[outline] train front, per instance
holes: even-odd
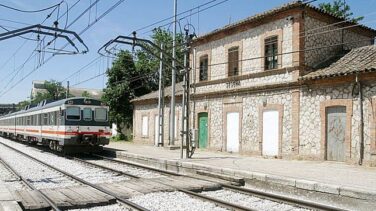
[[[64,151],[96,151],[101,149],[101,146],[109,144],[109,142],[111,135],[111,130],[108,118],[108,114],[109,108],[105,104],[98,100],[86,98],[74,98],[72,99],[68,99],[62,107],[62,115],[64,118],[63,122],[64,128]]]

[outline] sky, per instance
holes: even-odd
[[[119,0],[67,0],[45,21],[43,25],[52,26],[58,15],[62,15],[67,10],[66,8],[76,4],[68,13],[68,18],[64,15],[58,22],[61,29],[67,24],[70,25],[89,5],[97,1],[99,2],[67,29],[80,33],[88,24],[95,23],[80,36],[89,48],[89,52],[85,54],[69,55],[57,55],[48,60],[52,54],[47,52],[42,54],[35,51],[39,42],[23,38],[37,39],[37,35],[31,34],[0,41],[0,103],[16,103],[29,98],[33,80],[53,80],[62,81],[66,85],[66,78],[82,68],[81,72],[67,79],[75,87],[101,89],[105,87],[106,79],[104,75],[86,82],[85,80],[104,73],[111,63],[111,58],[99,57],[97,51],[103,44],[119,35],[127,35],[138,29],[166,18],[173,17],[173,0],[126,0],[100,20],[95,22],[105,11],[113,6]],[[212,5],[219,4],[197,14],[198,9],[191,10],[183,16],[191,15],[180,21],[179,30],[189,23],[194,26],[196,35],[200,35],[256,14],[290,2],[289,0],[202,0],[178,0],[178,13],[194,8],[207,2],[214,2],[200,8],[202,9]],[[52,10],[35,13],[24,13],[0,7],[0,26],[12,30],[43,22]],[[376,0],[347,0],[355,16],[366,16],[361,23],[372,28],[376,28]],[[9,6],[22,10],[37,10],[48,7],[61,2],[61,0],[1,0],[0,3]],[[166,29],[172,30],[171,19],[138,32],[138,36],[144,38],[150,38],[150,30],[163,24]],[[67,43],[61,39],[59,39],[49,47],[59,49]],[[329,0],[317,0],[314,5],[324,2],[329,2]],[[84,49],[78,42],[77,44],[80,50]],[[64,50],[73,50],[70,46]],[[6,32],[1,27],[0,33]],[[46,42],[51,39],[47,37]]]

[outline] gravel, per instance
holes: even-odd
[[[203,192],[204,195],[223,200],[231,203],[236,204],[258,210],[262,210],[271,211],[273,210],[278,211],[299,211],[308,210],[301,208],[297,207],[268,200],[263,199],[245,194],[239,193],[234,191],[226,190],[217,190],[219,191],[215,191]]]
[[[165,177],[164,175],[157,173],[156,173],[152,171],[146,170],[128,165],[126,164],[122,164],[110,161],[104,160],[88,160],[86,161],[100,165],[111,168],[133,175],[143,178],[152,178]]]
[[[50,188],[54,188],[71,186],[78,185],[74,181],[67,177],[61,174],[22,155],[0,144],[0,155],[1,159],[8,163],[8,164],[24,178],[34,185],[37,189]]]
[[[128,211],[132,210],[120,204],[112,204],[114,205],[99,206],[90,208],[78,209],[73,209],[69,211]]]
[[[22,144],[12,141],[0,138],[0,142],[2,142],[19,150],[42,161],[54,166],[59,169],[72,174],[84,180],[94,184],[101,183],[109,183],[118,181],[129,180],[129,177],[123,176],[125,175],[120,175],[111,171],[91,166],[82,163],[77,161],[67,159],[63,157],[60,157],[54,154],[46,152],[41,151],[35,148],[26,146]]]
[[[193,210],[201,211],[203,210],[218,211],[228,210],[218,206],[213,203],[208,202],[193,198],[186,194],[181,192],[156,192],[148,194],[136,196],[130,199],[133,202],[150,210],[161,211],[173,211],[177,210],[182,211],[195,211]]]
[[[7,168],[6,167],[1,161],[0,163],[0,184],[5,186],[6,187],[11,190],[20,190],[29,189],[22,181],[21,182],[18,176],[17,176]]]

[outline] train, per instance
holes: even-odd
[[[66,153],[95,152],[101,151],[104,145],[110,144],[111,131],[108,114],[109,112],[109,107],[99,100],[82,97],[75,97],[51,102],[45,100],[34,106],[28,106],[23,110],[16,112],[7,114],[0,117],[0,135],[4,137],[26,142],[30,144],[35,144],[47,146],[54,151]]]

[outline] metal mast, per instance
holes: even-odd
[[[159,77],[159,90],[158,109],[159,112],[158,117],[158,141],[157,146],[163,146],[164,144],[164,89],[163,70],[163,53],[161,50],[160,57]],[[163,51],[163,44],[161,44],[161,48]]]
[[[174,145],[175,143],[175,95],[176,75],[176,62],[175,64],[176,56],[176,35],[177,15],[177,0],[174,0],[174,15],[173,34],[173,41],[172,58],[173,56],[172,63],[172,78],[171,93],[171,97],[170,116],[170,141],[169,145]]]

